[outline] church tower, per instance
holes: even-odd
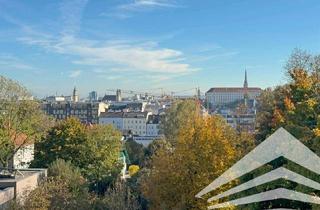
[[[74,102],[78,102],[79,100],[78,92],[75,86],[74,88],[72,97],[72,101]]]
[[[247,72],[245,69],[245,74],[244,87],[243,85],[244,91],[244,96],[245,106],[247,106],[247,103],[249,98],[248,87]]]
[[[247,72],[245,69],[245,74],[244,87],[246,90],[248,87],[248,83],[247,76]]]

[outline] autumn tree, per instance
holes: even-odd
[[[104,126],[100,125],[90,126],[83,125],[77,118],[69,118],[60,122],[55,126],[49,130],[48,135],[44,137],[41,141],[36,144],[35,151],[35,159],[31,165],[35,167],[48,167],[53,162],[58,159],[62,159],[66,161],[71,161],[72,164],[80,168],[82,174],[89,180],[91,189],[97,192],[104,192],[109,183],[111,183],[119,174],[122,166],[119,161],[119,156],[121,148],[121,134],[111,126]]]
[[[319,156],[320,156],[320,56],[314,56],[304,51],[299,50],[295,50],[290,57],[285,68],[288,79],[287,84],[278,87],[273,90],[269,89],[263,92],[258,101],[258,117],[259,129],[256,138],[259,142],[263,141],[267,136],[271,135],[274,131],[280,127],[283,127],[307,146]],[[320,176],[308,173],[307,170],[287,161],[278,161],[286,167],[298,173],[317,181]],[[303,193],[303,186],[289,183],[287,187]],[[303,204],[300,208],[305,209],[312,209],[307,204]],[[317,192],[307,192],[310,194],[317,194]],[[294,207],[292,203],[290,206]]]
[[[195,117],[192,123],[183,124],[185,125],[178,130],[175,148],[171,149],[159,149],[152,158],[150,171],[148,175],[142,183],[142,189],[144,196],[148,199],[150,209],[161,209],[165,210],[170,209],[207,209],[207,205],[206,200],[196,199],[195,195],[220,175],[238,158],[236,154],[236,145],[240,143],[238,137],[233,129],[226,124],[224,120],[219,117]]]
[[[273,90],[268,90],[263,93],[259,100],[258,119],[260,126],[259,132],[257,134],[257,139],[260,141],[275,131],[278,127],[283,127],[286,129],[296,137],[302,141],[319,155],[320,155],[320,146],[319,142],[320,138],[320,62],[320,56],[314,56],[303,51],[299,50],[295,50],[290,57],[286,66],[286,74],[288,77],[288,83]]]
[[[22,86],[18,83],[10,79],[0,76],[0,165],[7,167],[15,154],[18,151],[27,144],[36,142],[39,139],[44,135],[46,131],[53,123],[50,119],[43,114],[40,108],[40,104],[35,100],[33,100],[31,95],[26,88]]]

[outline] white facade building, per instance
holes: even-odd
[[[146,126],[149,114],[148,112],[104,112],[106,113],[101,113],[99,120],[100,125],[101,124],[110,124],[112,125],[123,132],[131,132],[131,134],[136,135],[145,136],[147,131]]]

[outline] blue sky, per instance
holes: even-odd
[[[83,98],[92,90],[97,90],[101,96],[106,90],[119,88],[127,90],[135,90],[157,92],[162,88],[168,92],[191,89],[199,86],[203,92],[214,86],[239,86],[243,85],[244,69],[248,70],[249,86],[265,87],[278,85],[285,81],[283,67],[288,57],[294,48],[300,48],[316,54],[320,53],[320,0],[270,0],[266,1],[252,0],[95,0],[74,0],[56,1],[30,0],[26,1],[0,0],[0,74],[19,81],[32,91],[36,96],[42,96],[56,94],[70,94],[75,84]]]

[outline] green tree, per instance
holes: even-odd
[[[166,112],[165,116],[162,120],[161,127],[161,129],[165,136],[167,140],[173,144],[175,144],[176,137],[178,136],[178,132],[184,125],[188,124],[192,124],[194,123],[194,119],[200,114],[200,111],[199,106],[195,100],[186,100],[182,101],[178,100],[178,101],[173,102],[171,106]]]
[[[22,86],[18,83],[10,79],[0,76],[0,165],[7,167],[10,161],[18,150],[27,144],[36,142],[39,139],[44,135],[46,131],[53,123],[50,119],[43,114],[40,108],[40,104],[35,100],[33,100],[31,94]]]
[[[141,209],[141,207],[135,195],[131,190],[126,184],[124,181],[118,180],[117,180],[112,187],[109,188],[103,197],[96,202],[94,209],[100,210],[106,210],[104,209],[111,210],[137,210]]]
[[[78,210],[92,209],[91,207],[93,204],[94,197],[89,194],[87,185],[85,180],[80,173],[80,169],[73,166],[70,162],[66,162],[63,160],[57,160],[50,165],[48,169],[48,176],[47,180],[41,183],[39,187],[31,191],[23,200],[23,202],[15,201],[10,204],[8,209],[13,210],[34,210],[65,209]]]
[[[131,164],[133,164],[141,166],[145,158],[145,154],[146,150],[142,144],[140,144],[133,140],[127,140],[125,143],[125,147],[129,157]]]
[[[117,177],[120,172],[122,166],[119,160],[119,156],[121,148],[121,134],[111,126],[103,126],[99,125],[91,126],[85,126],[77,119],[73,118],[69,118],[60,122],[49,131],[47,136],[35,145],[35,159],[31,165],[35,167],[48,167],[53,162],[58,159],[62,159],[66,161],[71,161],[72,164],[80,168],[81,172],[89,182],[91,189],[101,193],[105,191],[107,186]]]

